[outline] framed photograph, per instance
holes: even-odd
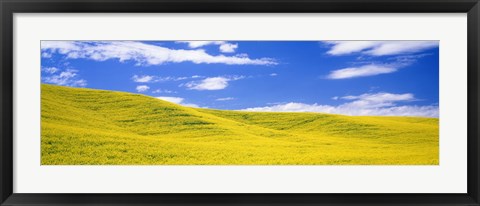
[[[75,1],[53,0],[20,1],[1,0],[1,122],[0,185],[1,205],[450,205],[479,205],[479,132],[478,128],[479,88],[479,0],[454,1],[450,0],[386,1],[356,0],[324,1],[260,0],[256,1],[166,0],[111,0]]]

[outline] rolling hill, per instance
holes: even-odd
[[[348,116],[316,113],[252,112],[216,110],[185,107],[144,95],[120,92],[57,86],[42,84],[41,89],[41,165],[437,165],[439,161],[439,131],[437,118],[399,117]]]

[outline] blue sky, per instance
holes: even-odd
[[[353,115],[417,116],[439,117],[439,41],[434,41],[41,41],[41,60],[42,82],[66,86],[123,91],[147,95],[186,106],[233,110],[268,111],[318,112]]]

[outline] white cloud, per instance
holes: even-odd
[[[139,83],[152,83],[156,82],[173,81],[177,81],[189,79],[191,77],[175,77],[169,76],[163,77],[159,76],[147,75],[136,75],[132,76],[132,78],[133,81]]]
[[[417,62],[418,59],[431,55],[430,53],[422,53],[424,54],[406,55],[400,55],[388,58],[388,60],[392,60],[394,62],[393,64],[399,67],[408,66],[416,62]]]
[[[278,76],[278,74],[276,73],[271,73],[270,76],[275,77],[273,76]]]
[[[381,92],[379,93],[367,93],[360,95],[357,96],[351,95],[341,97],[341,99],[352,100],[365,100],[373,102],[395,101],[410,101],[415,100],[414,95],[410,93],[401,94],[397,94]]]
[[[244,53],[239,53],[241,54],[237,54],[234,56],[241,57],[249,57],[248,54]]]
[[[388,66],[384,65],[377,65],[373,64],[371,65],[366,65],[358,67],[353,67],[347,68],[331,71],[329,75],[326,77],[329,79],[343,79],[359,77],[372,76],[382,74],[391,73],[397,71],[397,67],[395,69],[393,65]]]
[[[136,88],[137,92],[145,92],[149,90],[151,88],[149,86],[145,85],[138,85]]]
[[[233,81],[245,78],[244,76],[233,76],[229,77],[210,77],[199,81],[195,81],[189,82],[183,85],[189,89],[194,90],[201,90],[199,91],[206,90],[220,90],[224,89],[229,85],[229,81]]]
[[[177,81],[189,79],[189,77],[174,77],[169,76],[165,77],[159,77],[158,76],[157,81]]]
[[[44,58],[51,58],[52,56],[52,54],[47,52],[42,52],[41,56]]]
[[[71,69],[67,69],[63,71],[60,71],[60,69],[52,67],[48,68],[43,69],[47,74],[51,74],[49,75],[42,75],[42,78],[43,82],[53,84],[65,86],[81,87],[85,87],[87,85],[87,81],[83,79],[79,79],[77,78],[78,72],[77,70]]]
[[[45,67],[47,68],[42,68],[42,71],[46,73],[52,74],[57,72],[58,70],[59,72],[59,69],[55,67]]]
[[[227,43],[224,41],[177,41],[177,43],[187,43],[189,48],[198,48],[203,47],[209,45],[221,45]]]
[[[420,58],[422,58],[432,54],[416,54],[414,55],[400,55],[392,57],[386,58],[391,62],[383,64],[379,64],[371,63],[367,65],[357,66],[335,70],[330,72],[327,78],[332,79],[343,79],[361,77],[372,76],[382,74],[393,73],[404,67],[406,67],[416,62]]]
[[[244,109],[246,111],[259,111],[282,112],[314,112],[338,114],[358,116],[414,116],[437,117],[439,116],[439,110],[438,106],[426,106],[408,105],[398,106],[397,103],[404,102],[415,101],[414,95],[410,93],[401,94],[383,93],[378,93],[370,94],[369,93],[356,96],[344,96],[339,99],[349,100],[351,101],[337,106],[316,104],[307,104],[294,102],[279,104],[271,106],[250,108]]]
[[[230,81],[235,80],[240,80],[246,78],[246,76],[240,75],[234,75],[232,76],[227,76],[227,77]]]
[[[200,78],[202,78],[205,76],[195,75],[194,75],[190,77],[193,79]]]
[[[290,102],[289,103],[279,104],[271,106],[261,107],[257,107],[244,109],[244,111],[253,111],[272,112],[321,112],[330,113],[334,110],[334,106],[322,105],[313,104],[311,105],[302,103]]]
[[[134,82],[141,83],[147,83],[151,82],[154,78],[154,76],[145,75],[143,76],[134,75],[132,78]]]
[[[162,96],[158,96],[160,97],[156,97],[156,98],[166,101],[171,102],[177,104],[178,104],[189,107],[199,107],[198,105],[190,103],[185,103],[184,101],[185,99],[180,97],[176,97]]]
[[[179,104],[184,101],[184,98],[178,97],[174,97],[162,96],[158,96],[160,97],[156,97],[156,98],[164,100],[170,102],[174,103]]]
[[[151,92],[155,94],[156,93],[167,93],[168,94],[177,93],[177,92],[169,90],[157,89]]]
[[[376,108],[394,106],[396,102],[415,101],[414,95],[410,93],[400,94],[395,94],[382,92],[380,93],[368,93],[357,96],[347,96],[341,97],[341,99],[348,100],[355,100],[351,102],[343,105],[348,107],[357,108]]]
[[[74,42],[72,41],[41,41],[41,47],[42,51],[46,49],[48,49],[52,51],[53,52],[57,52],[61,54],[66,54],[72,51],[77,51],[81,49],[81,47]]]
[[[226,97],[224,98],[217,98],[216,101],[228,101],[233,100],[236,98],[230,97]]]
[[[220,45],[219,50],[224,53],[231,53],[236,52],[234,51],[238,48],[238,44],[231,44],[228,43]]]
[[[328,54],[333,55],[342,55],[354,53],[362,51],[368,48],[370,48],[378,44],[380,42],[370,41],[329,41],[325,42],[325,43],[333,45],[329,51],[327,51]]]
[[[277,65],[276,60],[269,58],[264,58],[252,59],[248,57],[229,56],[221,55],[211,55],[200,49],[195,50],[171,49],[165,47],[138,42],[128,41],[87,42],[79,41],[42,41],[41,46],[43,53],[58,53],[66,56],[66,58],[75,59],[83,58],[98,61],[103,61],[111,59],[116,59],[121,62],[129,61],[133,61],[140,66],[159,65],[167,63],[172,63],[191,62],[195,64],[216,64],[239,65]]]
[[[77,87],[83,87],[87,86],[87,81],[83,79],[78,79],[80,80],[73,80],[73,82],[68,85]]]
[[[438,41],[325,41],[326,44],[332,45],[330,49],[327,53],[331,55],[346,55],[355,53],[359,53],[367,55],[377,56],[392,55],[414,53],[437,47],[439,46]]]
[[[225,41],[177,41],[177,43],[187,43],[189,48],[198,48],[203,47],[209,45],[219,45],[219,50],[224,53],[233,53],[238,48],[238,44],[235,44],[229,43]]]
[[[212,78],[207,78],[200,81],[194,82],[190,82],[184,85],[188,88],[194,90],[221,90],[227,87],[229,79],[224,77],[210,77]]]
[[[401,41],[396,41],[394,42],[385,42],[381,44],[370,50],[365,51],[364,53],[367,54],[375,56],[392,55],[410,53],[414,53],[433,48],[438,47],[438,41],[409,41],[405,42]]]

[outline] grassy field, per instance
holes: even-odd
[[[439,163],[439,131],[437,118],[400,117],[364,117],[311,113],[247,112],[192,108],[182,106],[143,95],[119,92],[65,87],[42,84],[41,99],[41,161],[42,165],[435,165]]]

